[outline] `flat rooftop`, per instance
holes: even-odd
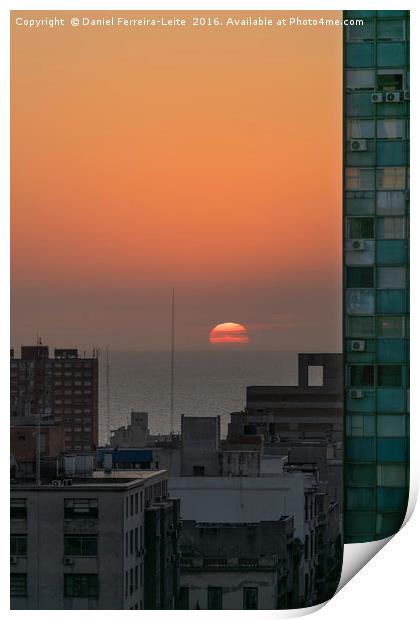
[[[22,490],[63,491],[82,489],[86,488],[102,490],[111,489],[125,489],[138,486],[152,479],[156,479],[156,482],[167,478],[167,470],[155,470],[151,471],[147,470],[130,472],[113,470],[109,473],[102,471],[94,471],[90,476],[82,477],[63,477],[55,479],[43,479],[39,487],[34,481],[11,481],[11,490],[16,489]],[[66,481],[71,481],[70,484]]]

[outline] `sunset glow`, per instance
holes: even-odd
[[[240,316],[247,325],[262,325],[252,330],[252,348],[333,348],[340,343],[341,227],[341,28],[284,29],[210,28],[155,29],[71,27],[72,12],[59,13],[68,20],[61,29],[24,30],[12,18],[11,149],[12,343],[32,341],[38,331],[50,343],[93,346],[103,343],[122,348],[166,349],[170,340],[165,329],[172,285],[177,287],[177,347],[196,350],[206,342],[214,316]],[[339,17],[340,12],[313,12],[310,17]],[[35,11],[18,12],[26,19],[38,17]],[[85,11],[84,17],[98,17],[97,12]],[[122,12],[108,12],[106,17],[120,17]],[[124,17],[135,17],[136,13],[124,12]]]
[[[249,341],[248,331],[245,326],[237,323],[227,322],[215,326],[210,332],[209,341],[212,344],[247,344]]]

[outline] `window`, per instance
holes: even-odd
[[[64,499],[64,518],[98,518],[98,502],[97,498],[85,499],[73,498],[75,499]]]
[[[374,217],[352,217],[348,219],[348,237],[351,239],[374,239]]]
[[[377,215],[401,215],[405,213],[405,196],[404,192],[400,191],[382,191],[377,193]]]
[[[10,519],[27,519],[27,510],[26,499],[20,498],[12,498],[10,506]]]
[[[304,546],[304,558],[306,561],[309,557],[309,536],[307,535],[305,535]]]
[[[347,38],[348,41],[355,41],[370,40],[374,38],[374,32],[373,21],[363,20],[363,25],[346,26]]]
[[[64,597],[86,597],[97,598],[99,594],[98,574],[64,574]]]
[[[405,465],[396,465],[377,465],[377,482],[378,486],[398,487],[402,487],[406,485],[406,469]]]
[[[207,607],[209,610],[216,609],[222,609],[222,587],[208,587],[207,592]]]
[[[375,187],[375,174],[373,169],[367,168],[359,168],[351,167],[346,169],[346,185],[345,183],[346,190],[373,190]]]
[[[128,495],[125,499],[126,514],[126,518],[128,518],[129,514],[129,500]]]
[[[130,568],[129,577],[130,575],[130,594],[133,593],[134,589],[134,572],[133,568]]]
[[[346,477],[346,483],[349,485],[361,485],[372,486],[376,485],[376,467],[373,465],[347,465],[345,473]]]
[[[373,317],[347,317],[347,336],[357,338],[368,338],[374,336],[374,321]]]
[[[370,315],[374,313],[375,302],[373,290],[359,289],[350,289],[346,291],[346,313],[352,315]]]
[[[135,545],[135,550],[138,551],[139,547],[139,542],[138,537],[139,531],[137,526],[135,529],[135,540],[134,547]]]
[[[387,140],[378,140],[376,144],[376,155],[377,157],[376,162],[378,166],[392,166],[392,167],[405,165],[407,159],[406,152],[406,146],[403,140],[398,140],[398,141],[386,139]]]
[[[10,595],[13,597],[27,597],[27,573],[10,573]]]
[[[406,437],[406,416],[402,415],[381,415],[377,417],[377,433],[379,437]]]
[[[97,556],[97,536],[89,536],[79,535],[77,536],[64,536],[64,554],[70,556],[88,556],[93,557]]]
[[[135,573],[134,586],[136,590],[137,590],[139,586],[138,579],[138,566],[135,566]]]
[[[390,338],[403,338],[405,330],[404,329],[404,317],[400,316],[381,316],[377,318],[377,337]]]
[[[385,365],[377,367],[377,378],[378,386],[383,387],[401,387],[402,383],[402,366],[396,365]]]
[[[258,609],[258,587],[243,587],[243,609]]]
[[[347,121],[347,139],[365,139],[374,138],[375,131],[374,122],[373,120],[368,120],[352,119]]]
[[[374,286],[374,271],[373,267],[358,267],[347,267],[347,287],[352,288],[370,288]]]
[[[385,67],[401,67],[405,61],[405,45],[401,42],[377,42],[376,49],[376,61],[378,66]],[[399,73],[397,69],[397,74]]]
[[[134,512],[134,497],[132,493],[130,496],[130,515],[133,516]]]
[[[128,556],[128,532],[126,532],[125,535],[125,554],[127,558]]]
[[[390,139],[405,138],[405,121],[402,119],[382,119],[377,121],[377,138],[385,138]]]
[[[378,190],[385,189],[396,190],[401,189],[405,189],[405,167],[394,167],[390,166],[385,168],[377,168],[376,183]]]
[[[378,239],[405,239],[405,217],[383,217],[377,219],[377,235]]]
[[[204,476],[205,471],[205,467],[203,466],[193,466],[193,475],[196,476]]]
[[[374,385],[374,365],[351,365],[350,368],[350,386],[354,387],[365,386],[369,387]]]
[[[373,488],[348,488],[346,493],[347,505],[348,510],[375,510],[375,497]]]
[[[377,287],[385,289],[401,289],[405,287],[405,282],[406,278],[405,273],[405,267],[379,267],[377,270]]]
[[[135,513],[138,514],[139,504],[139,492],[135,493]]]
[[[377,77],[377,89],[381,91],[399,91],[403,89],[403,75],[402,71],[384,70],[379,70]]]
[[[25,557],[27,554],[27,535],[10,535],[10,555],[14,556]]]
[[[382,40],[404,40],[404,21],[396,19],[377,19],[377,39]]]
[[[134,551],[134,531],[132,530],[130,530],[130,554],[132,555]]]
[[[373,90],[375,86],[375,75],[373,69],[348,69],[346,73],[346,86],[348,90]]]
[[[375,420],[374,416],[358,415],[353,415],[351,416],[347,416],[346,424],[347,426],[347,432],[348,436],[357,437],[370,437],[374,436],[375,432]]]

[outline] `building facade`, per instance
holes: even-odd
[[[78,451],[95,450],[98,442],[98,359],[95,351],[91,357],[80,356],[77,349],[54,349],[54,356],[50,358],[48,346],[38,345],[36,346],[22,346],[20,359],[15,357],[12,349],[10,363],[11,401],[10,408],[11,422],[13,426],[23,425],[40,417],[62,426],[63,432],[62,451]]]
[[[303,606],[319,603],[316,583],[317,569],[320,550],[317,546],[318,508],[317,497],[319,486],[315,472],[308,473],[296,470],[292,472],[280,471],[257,477],[243,476],[222,477],[212,476],[201,477],[195,476],[171,477],[168,482],[170,494],[180,499],[182,521],[192,521],[199,524],[203,528],[210,527],[216,542],[219,528],[240,526],[252,537],[256,524],[263,531],[272,532],[273,523],[286,516],[293,518],[293,537],[298,540],[301,551],[298,565],[294,570],[293,597]],[[217,582],[211,583],[208,567],[198,561],[201,557],[197,549],[196,561],[193,567],[194,580],[198,579],[199,567],[201,566],[200,588],[216,585],[221,588],[223,581],[220,570]],[[274,606],[268,608],[275,609],[279,599],[284,600],[281,587],[279,590],[264,591]],[[193,583],[184,579],[184,567],[189,576],[191,572],[186,565],[182,564],[181,571],[181,586],[193,588]],[[249,587],[257,587],[260,578],[254,574],[254,585],[250,584],[250,575],[245,570]],[[272,572],[272,579],[279,568],[272,563],[264,568]],[[259,609],[264,609],[268,599],[260,599]],[[239,567],[233,562],[234,557],[229,555],[232,566],[239,573]],[[189,601],[190,609],[198,602],[192,596]],[[187,542],[181,529],[181,546]],[[235,596],[235,603],[242,609],[242,602]],[[242,553],[238,545],[236,558],[240,558]],[[226,582],[226,594],[229,589],[229,578]],[[200,595],[199,608],[204,602]],[[259,568],[263,570],[264,561]],[[187,560],[191,552],[187,551]]]
[[[344,225],[344,294],[343,349],[345,357],[345,542],[362,542],[384,538],[396,532],[404,519],[407,504],[409,451],[408,362],[408,319],[409,267],[408,232],[409,194],[409,11],[346,11],[344,17],[351,20],[360,19],[364,24],[344,27],[344,179],[343,183]]]
[[[294,537],[293,517],[281,517],[277,521],[248,524],[210,523],[198,523],[194,521],[183,521],[180,543],[182,557],[181,562],[181,582],[180,605],[183,609],[281,609],[295,606],[300,602],[296,595],[297,590],[295,586],[298,578],[299,565],[298,546]]]
[[[154,602],[162,608],[174,608],[179,586],[177,563],[177,536],[179,528],[179,504],[167,497],[167,472],[111,473],[97,472],[88,477],[44,481],[41,485],[19,483],[11,486],[11,609],[144,609],[147,605],[147,584],[152,581],[160,588],[165,583],[165,597]],[[150,530],[148,513],[152,510],[166,517],[155,541]],[[152,552],[162,559],[158,575],[148,573]],[[170,562],[166,556],[171,546]]]
[[[298,354],[298,385],[251,386],[247,388],[246,399],[246,408],[244,412],[232,413],[228,429],[229,436],[248,435],[264,435],[264,441],[270,443],[288,438],[294,438],[299,440],[319,438],[337,441],[342,441],[342,354],[326,353]]]

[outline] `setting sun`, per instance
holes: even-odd
[[[212,344],[246,344],[249,342],[248,331],[244,325],[231,322],[227,322],[216,325],[211,331],[209,337],[209,342]]]

